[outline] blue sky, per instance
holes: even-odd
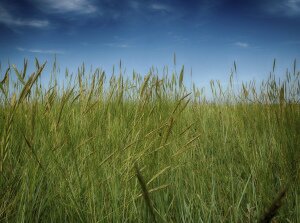
[[[94,67],[101,67],[110,73],[114,64],[118,65],[120,58],[129,75],[133,69],[145,75],[151,66],[155,66],[161,71],[164,65],[168,65],[171,71],[173,68],[173,54],[176,53],[178,70],[183,63],[188,74],[193,69],[193,80],[199,85],[213,79],[227,80],[234,61],[236,61],[238,68],[238,77],[242,80],[257,79],[268,76],[272,68],[273,58],[277,60],[277,72],[279,76],[284,74],[286,69],[291,67],[294,59],[300,60],[300,0],[246,0],[242,1],[226,0],[155,0],[56,0],[0,0],[0,58],[3,67],[9,63],[20,65],[25,57],[33,64],[34,56],[42,60],[47,60],[49,66],[56,53],[62,71],[67,67],[73,72],[83,62]]]

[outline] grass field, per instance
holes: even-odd
[[[36,71],[31,75],[27,74],[27,61],[22,68],[11,67],[1,84],[0,135],[1,143],[0,166],[0,222],[258,222],[269,222],[272,217],[274,222],[300,222],[300,105],[300,74],[295,67],[287,73],[284,80],[277,80],[274,75],[274,66],[268,79],[261,83],[249,82],[237,86],[233,84],[234,67],[227,87],[217,81],[211,82],[209,97],[194,85],[188,87],[184,85],[184,70],[168,75],[156,75],[152,69],[146,77],[136,74],[126,78],[120,74],[111,76],[98,69],[90,73],[81,67],[76,75],[66,73],[64,85],[58,83],[53,72],[49,83],[41,82],[40,76],[49,74],[43,72],[44,66],[36,62]]]

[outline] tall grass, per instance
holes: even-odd
[[[284,80],[276,79],[273,69],[268,79],[262,83],[248,82],[236,88],[231,74],[228,86],[223,86],[217,81],[211,81],[211,98],[205,95],[203,89],[199,89],[194,85],[187,87],[184,83],[184,68],[178,73],[157,75],[152,68],[147,76],[143,76],[134,72],[131,77],[115,74],[108,76],[100,69],[87,73],[83,64],[76,75],[66,72],[64,85],[60,84],[53,71],[49,84],[39,81],[46,64],[41,65],[36,59],[36,71],[31,75],[27,75],[27,60],[21,70],[13,66],[7,70],[0,85],[0,136],[1,142],[0,165],[0,222],[212,222],[254,222],[260,219],[263,223],[274,219],[280,222],[300,222],[300,105],[300,74],[296,68],[287,73]],[[234,64],[233,74],[237,70]]]

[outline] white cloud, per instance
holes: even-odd
[[[286,3],[286,5],[287,11],[285,11],[291,15],[300,15],[300,0],[288,0]]]
[[[128,48],[131,46],[127,44],[112,43],[106,43],[108,44],[103,44],[106,46],[118,48]]]
[[[46,20],[24,20],[18,19],[16,20],[6,20],[6,23],[9,25],[24,26],[28,26],[37,28],[41,28],[45,27],[49,25],[49,22]]]
[[[137,10],[140,8],[140,3],[137,1],[131,1],[129,4],[132,9]]]
[[[20,47],[17,47],[17,50],[24,52],[36,53],[43,54],[64,54],[64,51],[58,50],[50,50],[34,49],[28,49]]]
[[[244,42],[235,42],[234,45],[235,45],[242,48],[248,48],[249,46],[249,44]]]
[[[13,15],[4,8],[1,5],[0,7],[0,23],[4,24],[8,26],[19,27],[28,27],[41,28],[46,27],[49,25],[49,21],[47,20],[28,19],[14,18]]]
[[[35,2],[40,4],[41,8],[45,8],[46,6],[46,10],[50,9],[52,13],[58,13],[73,12],[81,14],[91,14],[96,12],[98,8],[94,5],[88,0],[38,0],[40,1],[34,0]]]
[[[285,16],[295,17],[296,16],[300,16],[300,0],[280,0],[278,1],[273,2],[269,2],[269,4],[265,5],[265,11],[266,11],[271,14],[280,16],[284,15]]]
[[[151,3],[150,7],[152,10],[161,11],[165,11],[167,12],[172,11],[171,7],[170,7],[167,5],[156,3],[152,4]]]

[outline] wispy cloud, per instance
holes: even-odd
[[[128,48],[131,46],[127,44],[113,43],[107,43],[103,45],[105,45],[105,46],[117,48]]]
[[[43,54],[64,54],[65,52],[61,50],[51,50],[35,49],[28,49],[20,47],[15,48],[19,51],[24,52],[36,53]]]
[[[137,10],[140,8],[140,3],[137,1],[131,1],[130,0],[129,5],[132,9]]]
[[[234,45],[242,48],[248,48],[250,46],[249,43],[243,42],[235,42]]]
[[[150,5],[150,9],[157,11],[161,11],[168,12],[172,11],[172,8],[170,6],[163,4],[159,3],[155,3]]]
[[[88,0],[38,0],[40,1],[34,0],[36,3],[40,4],[41,7],[49,11],[47,12],[56,13],[61,13],[72,12],[82,14],[91,14],[96,12],[97,11],[97,7]]]
[[[296,45],[300,44],[300,40],[291,40],[289,41],[285,41],[284,44],[291,45]]]
[[[186,37],[179,34],[177,34],[173,32],[167,32],[167,33],[170,38],[171,39],[177,42],[185,42],[189,40],[190,39]]]
[[[278,0],[276,1],[269,1],[264,5],[265,11],[266,11],[271,14],[280,16],[284,16],[295,17],[300,16],[300,0]]]
[[[49,21],[47,20],[28,19],[15,18],[10,12],[0,5],[0,23],[7,25],[5,26],[14,27],[25,27],[42,28],[46,27],[49,25]]]
[[[291,16],[300,16],[300,0],[288,0],[285,5],[286,7],[286,13]]]

